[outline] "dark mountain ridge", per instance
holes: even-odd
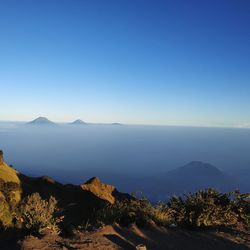
[[[129,187],[126,188],[128,180],[126,184],[122,178],[123,177],[116,177],[118,182],[113,181],[117,186],[120,183],[124,183],[118,187],[129,192],[135,192],[142,193],[142,195],[148,197],[151,201],[156,202],[160,200],[164,200],[168,199],[171,195],[181,195],[185,193],[192,192],[211,187],[215,188],[222,192],[226,192],[234,190],[238,188],[239,184],[235,178],[222,171],[216,167],[210,164],[199,161],[193,161],[181,167],[160,174],[158,173],[154,175],[146,177],[131,177]]]
[[[0,194],[1,202],[6,203],[6,207],[14,206],[23,198],[34,193],[38,193],[42,198],[47,199],[51,196],[55,197],[58,202],[58,204],[62,211],[62,215],[65,217],[64,221],[65,227],[67,224],[74,225],[78,225],[78,224],[88,220],[93,215],[94,211],[105,207],[107,204],[126,199],[133,199],[129,194],[121,193],[113,186],[103,183],[99,179],[95,177],[86,182],[81,185],[66,184],[62,184],[47,176],[37,177],[30,177],[18,172],[4,162],[3,152],[0,149]],[[6,190],[5,186],[9,186],[11,190]],[[1,212],[0,214],[0,222],[1,220]]]
[[[176,203],[172,203],[173,207],[167,207],[161,211],[158,206],[151,206],[146,200],[135,198],[125,193],[120,193],[114,186],[101,182],[99,178],[93,177],[82,185],[62,184],[47,176],[35,178],[23,175],[5,163],[2,150],[0,152],[0,243],[1,249],[21,249],[25,250],[38,249],[121,249],[120,239],[124,239],[124,242],[129,242],[130,235],[137,241],[132,244],[126,244],[122,249],[146,249],[146,245],[151,249],[167,249],[171,238],[174,249],[186,249],[186,245],[182,248],[183,242],[183,235],[190,234],[193,240],[187,249],[195,249],[198,240],[196,236],[201,234],[200,230],[194,237],[195,231],[188,230],[184,231],[184,222],[195,223],[196,226],[204,225],[208,226],[215,225],[224,225],[228,220],[221,220],[222,214],[230,208],[231,218],[237,218],[236,225],[247,226],[246,208],[250,195],[246,194],[240,195],[240,199],[237,203],[237,209],[230,207],[236,202],[226,198],[228,194],[221,195],[212,189],[199,192],[197,204],[192,202],[191,212],[189,200],[182,204],[183,198],[178,198],[180,203],[176,209]],[[200,162],[191,162],[183,167],[170,171],[168,177],[162,176],[170,181],[172,176],[187,176],[192,172],[196,172],[198,176],[203,175],[224,177],[223,173],[212,165]],[[247,229],[237,231],[237,241],[246,242]],[[225,248],[225,241],[223,237],[222,243],[212,249],[234,249],[235,244]],[[217,213],[218,208],[221,213],[214,218],[205,214],[213,211]],[[176,217],[180,208],[186,210],[184,219],[182,213]],[[178,212],[169,219],[170,214],[166,215],[166,211],[173,211]],[[208,242],[219,242],[214,234]],[[142,235],[147,235],[147,241],[143,241],[145,246],[141,244],[143,239]],[[152,178],[152,184],[157,184],[157,180]],[[54,197],[58,201],[57,206],[53,202]],[[158,247],[152,245],[152,242],[157,242]],[[205,232],[204,239],[209,236]],[[232,211],[238,211],[235,216]],[[199,221],[195,219],[198,214]],[[233,238],[236,239],[234,230]],[[197,202],[196,196],[192,196]],[[171,237],[166,240],[170,233]],[[105,231],[100,235],[101,230]],[[145,228],[145,233],[141,231]],[[179,246],[175,244],[181,242]],[[248,249],[242,247],[238,249]],[[9,230],[4,231],[5,227]],[[207,241],[204,246],[208,245]],[[148,237],[150,232],[150,240]],[[201,249],[205,249],[202,245]]]

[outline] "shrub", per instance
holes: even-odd
[[[1,195],[1,192],[0,194],[0,228],[4,228],[8,227],[12,225],[12,219],[13,219],[12,215],[11,210],[8,204]]]
[[[166,203],[161,202],[152,207],[152,220],[157,224],[163,226],[167,226],[174,222],[172,220],[171,218],[171,214],[170,214]]]
[[[217,191],[213,189],[207,189],[194,193],[190,193],[184,196],[184,198],[180,197],[172,197],[168,203],[166,211],[171,219],[172,223],[175,223],[179,225],[191,227],[223,226],[233,226],[239,223],[241,223],[245,225],[249,225],[249,214],[247,211],[247,205],[243,206],[241,200],[239,192],[235,192],[222,194]]]
[[[114,204],[110,204],[108,205],[103,209],[97,212],[96,217],[97,222],[107,224],[117,223],[121,225],[122,226],[127,226],[132,223],[136,223],[138,226],[142,226],[146,224],[152,219],[153,215],[152,210],[152,206],[148,200],[144,199],[133,199],[131,200],[118,201]]]
[[[135,223],[141,227],[150,221],[153,221],[157,224],[163,226],[167,226],[173,223],[180,226],[185,227],[197,228],[202,227],[229,226],[235,226],[239,225],[249,227],[250,223],[250,203],[242,198],[242,195],[237,191],[223,194],[213,189],[206,189],[194,193],[190,193],[181,197],[173,197],[166,203],[160,203],[154,206],[147,199],[141,199],[127,200],[115,203],[115,204],[106,206],[105,208],[97,212],[97,221],[106,224],[111,224],[115,222],[123,226],[127,226],[131,223]]]
[[[48,200],[46,200],[42,199],[38,193],[34,193],[24,199],[20,204],[18,208],[17,215],[17,220],[22,223],[21,224],[24,228],[34,233],[40,233],[44,228],[48,228],[56,232],[59,232],[58,224],[59,222],[59,218],[58,220],[56,216],[57,208],[57,202],[55,198],[51,196]]]
[[[21,193],[21,191],[19,183],[8,181],[10,182],[7,182],[3,181],[0,177],[0,191],[5,197],[7,203],[12,207],[16,205],[18,203],[19,199],[19,193]]]

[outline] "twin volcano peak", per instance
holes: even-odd
[[[35,119],[28,123],[28,124],[37,125],[54,125],[56,124],[45,117],[39,117]]]
[[[39,117],[35,119],[27,123],[27,124],[34,125],[55,125],[57,124],[53,122],[48,119],[49,118],[43,117]],[[76,125],[84,125],[88,124],[83,121],[79,119],[76,120],[69,124]]]

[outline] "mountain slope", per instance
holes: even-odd
[[[158,173],[154,176],[138,178],[134,178],[130,180],[130,184],[128,189],[122,188],[129,192],[140,192],[147,197],[152,201],[167,200],[169,196],[176,195],[181,195],[188,192],[194,192],[203,189],[211,187],[217,189],[222,192],[226,192],[231,191],[238,188],[236,180],[212,165],[207,163],[197,161],[193,161],[183,166],[161,174]]]
[[[3,153],[4,152],[0,151],[0,225],[1,223],[5,226],[7,226],[11,224],[12,220],[11,210],[10,208],[15,205],[20,201],[22,192],[21,189],[20,184],[20,180],[18,176],[18,172],[16,171],[5,163],[3,159]]]
[[[148,220],[148,213],[144,214],[147,209],[152,209],[145,203],[138,203],[138,200],[126,194],[118,192],[114,186],[102,183],[96,176],[80,186],[68,184],[64,185],[57,182],[51,178],[46,176],[37,178],[32,178],[19,173],[4,163],[3,152],[0,150],[0,177],[2,177],[0,195],[0,226],[4,226],[11,228],[15,223],[15,218],[11,209],[10,201],[12,188],[19,187],[20,195],[25,196],[37,192],[44,198],[49,198],[52,194],[58,201],[57,217],[63,218],[59,227],[63,229],[63,234],[59,235],[54,232],[48,227],[44,228],[39,237],[30,236],[22,237],[28,233],[23,231],[24,235],[18,235],[16,227],[12,232],[8,232],[11,238],[7,238],[5,233],[0,232],[0,242],[1,250],[18,249],[29,250],[36,249],[124,249],[162,249],[168,249],[170,245],[172,249],[204,249],[208,250],[215,249],[248,249],[249,245],[249,233],[243,228],[236,231],[229,228],[224,232],[222,228],[211,231],[200,231],[184,230],[177,221],[176,227],[158,225],[155,220]],[[136,219],[141,219],[140,215],[147,217],[147,224],[136,224],[141,220],[136,220],[135,224],[131,224],[127,227],[122,227],[121,224],[113,223],[92,231],[88,231],[82,227],[87,227],[93,216],[97,216],[98,223],[100,219],[95,212],[99,211],[109,216],[108,210],[99,210],[108,207],[117,200],[123,200],[132,199],[131,207],[125,202],[126,206],[124,211],[118,202],[118,210],[114,212],[113,204],[110,211],[112,216],[114,215],[124,219],[124,214],[129,217],[140,216]],[[194,176],[200,178],[206,176],[213,178],[224,178],[224,174],[218,169],[211,165],[200,162],[193,162],[182,167],[168,172],[168,177],[163,175],[165,182],[167,178],[170,181],[172,177],[195,181]],[[152,185],[157,185],[159,180],[153,179]],[[133,209],[138,209],[137,205],[144,206],[140,208],[139,212]],[[66,233],[70,233],[70,237],[64,237]],[[29,212],[33,213],[36,209],[32,208]],[[145,225],[141,229],[139,225]],[[144,244],[139,248],[138,244]],[[245,198],[250,196],[246,193]],[[197,207],[200,208],[200,202]]]
[[[2,163],[0,166],[0,179],[4,180],[3,181],[7,183],[7,182],[11,182],[15,183],[20,184],[20,180],[18,176],[18,172],[9,166],[5,163]]]
[[[3,186],[9,186],[10,190],[11,188],[11,186],[20,186],[20,180],[18,176],[18,172],[14,169],[6,164],[3,159],[3,153],[4,152],[0,151],[0,181],[1,187],[0,191],[4,192],[3,191]],[[20,200],[21,194],[20,190],[11,191],[14,196],[13,199],[17,202]]]
[[[45,117],[39,117],[35,119],[30,122],[29,122],[26,124],[33,125],[56,125],[56,124]]]
[[[104,200],[110,202],[108,203],[114,204],[117,200],[130,199],[131,199],[130,195],[123,193],[118,192],[115,186],[107,184],[101,182],[99,178],[95,177],[92,178],[83,184],[81,186],[82,189],[88,191],[89,191],[98,197]]]
[[[94,212],[110,203],[114,203],[116,200],[129,199],[131,196],[118,192],[114,186],[102,183],[99,179],[93,178],[84,185],[81,186],[77,185],[67,184],[65,185],[55,181],[51,178],[46,176],[35,178],[26,176],[16,171],[5,163],[3,157],[3,152],[0,150],[0,224],[9,225],[11,222],[11,215],[10,208],[16,205],[20,200],[22,198],[37,192],[44,199],[54,196],[58,202],[58,204],[62,211],[62,215],[65,217],[64,222],[65,225],[77,225],[82,223],[90,218]]]
[[[250,188],[250,184],[249,180],[250,174],[250,169],[248,168],[237,168],[233,169],[227,170],[228,175],[235,179],[236,181],[236,182],[240,188],[241,191],[244,192],[249,192]]]
[[[197,161],[194,161],[189,163],[184,166],[168,172],[165,177],[165,181],[172,185],[171,189],[176,193],[191,192],[206,188],[211,187],[218,189],[223,192],[231,190],[237,187],[233,179],[214,166],[210,164]]]
[[[87,125],[87,123],[79,119],[76,120],[69,124],[72,125]]]
[[[182,167],[173,170],[168,172],[166,178],[166,179],[170,180],[174,180],[181,185],[187,184],[187,186],[199,186],[203,187],[210,186],[217,186],[221,184],[228,183],[229,179],[224,173],[214,166],[210,164],[197,161],[194,161],[189,163]]]

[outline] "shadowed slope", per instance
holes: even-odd
[[[139,244],[143,244],[150,250],[162,250],[166,249],[177,250],[239,250],[248,250],[250,246],[249,241],[249,233],[241,231],[234,232],[233,230],[226,231],[222,230],[201,232],[203,231],[192,231],[177,229],[174,230],[160,227],[153,225],[146,227],[148,228],[141,229],[134,225],[132,225],[128,228],[123,228],[117,225],[106,226],[94,232],[77,232],[71,239],[63,239],[58,236],[46,235],[41,239],[36,238],[31,236],[25,239],[21,244],[23,250],[40,249],[49,249],[49,247],[53,245],[53,249],[58,250],[63,248],[70,249],[79,249],[86,250],[91,249],[108,250],[118,250],[122,249],[127,250],[134,250]]]
[[[64,185],[56,181],[51,178],[46,176],[37,178],[33,178],[20,174],[20,176],[23,192],[23,196],[29,195],[35,192],[38,192],[42,198],[50,198],[48,197],[53,196],[57,199],[59,207],[62,208],[61,213],[65,216],[64,223],[66,225],[79,225],[92,218],[95,212],[105,206],[109,203],[114,203],[116,199],[126,199],[130,198],[130,195],[121,193],[116,190],[113,186],[102,183],[98,178],[92,178],[93,182],[89,187],[88,184],[80,186],[76,185],[68,184]]]

